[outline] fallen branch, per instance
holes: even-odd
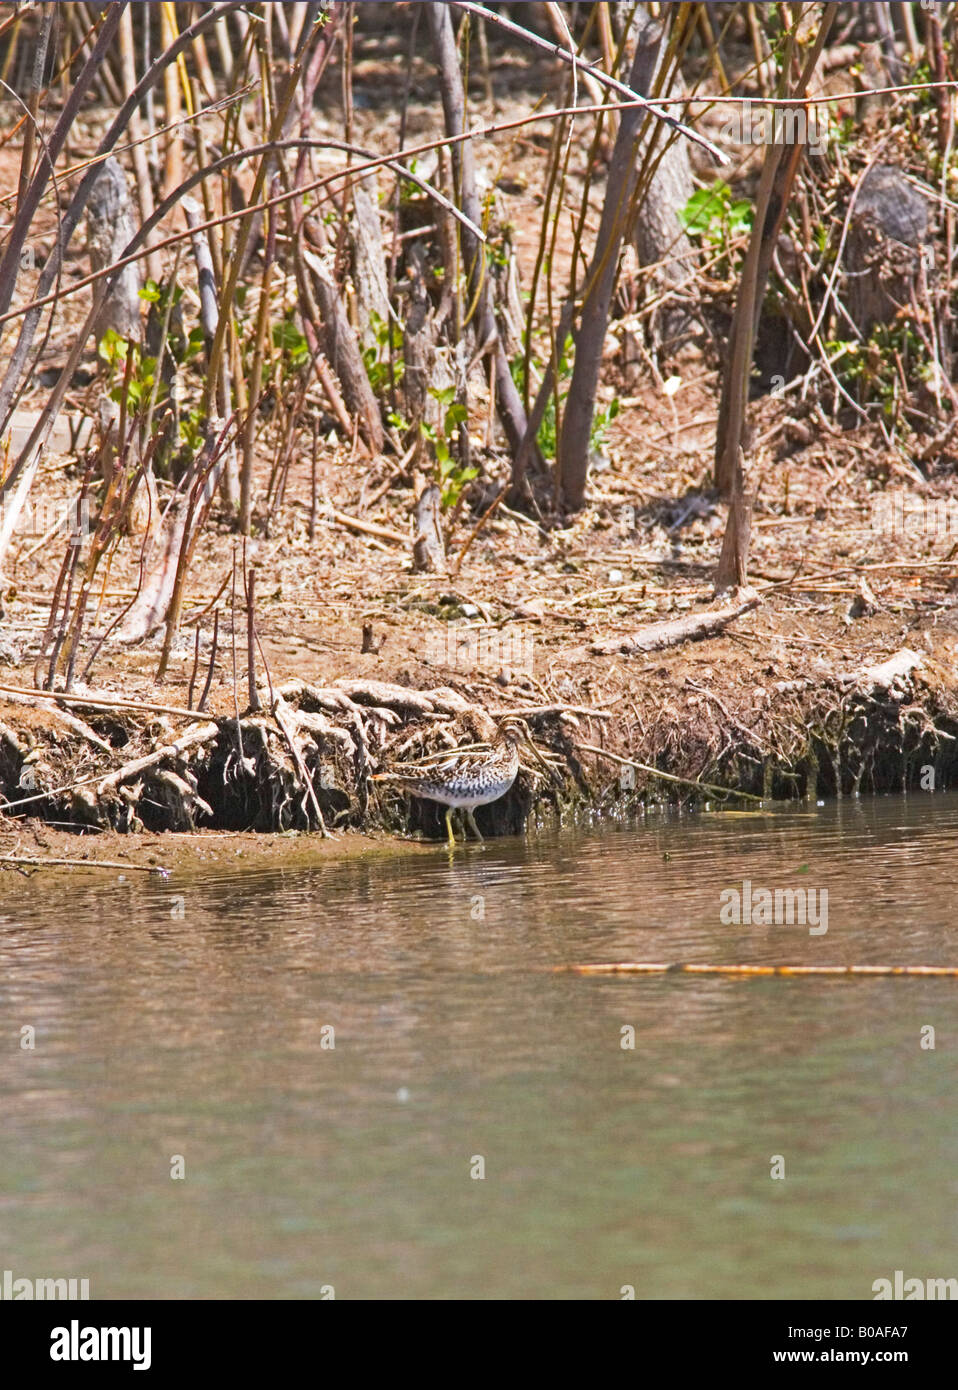
[[[86,696],[0,684],[0,697],[4,694],[41,699],[66,704],[108,709],[113,708],[134,710],[194,719],[197,711],[151,703],[131,698],[127,699],[96,696]]]
[[[565,714],[578,715],[603,719],[609,719],[613,717],[612,711],[573,705],[556,704],[520,707],[492,711],[492,717],[496,719],[514,718],[537,719],[558,716]]]
[[[218,734],[220,726],[216,723],[202,723],[188,730],[175,742],[163,746],[152,753],[126,763],[122,767],[98,781],[96,789],[97,795],[101,797],[107,792],[115,790],[122,782],[158,764],[166,758],[176,758],[192,747],[209,741]]]
[[[58,721],[100,750],[107,753],[113,753],[112,746],[98,735],[85,721],[67,711],[55,708],[50,711]],[[37,708],[44,708],[37,703]]]
[[[410,544],[410,538],[391,528],[359,519],[330,508],[325,514],[329,519],[340,525],[352,530],[406,546]]]
[[[148,866],[138,865],[115,861],[91,860],[53,857],[49,858],[9,855],[0,855],[0,863],[6,863],[34,868],[62,866],[99,868],[106,869],[118,869],[123,871],[157,873],[167,877],[170,870],[161,866],[152,865]]]
[[[576,742],[576,747],[624,766],[628,766],[664,780],[689,787],[698,791],[705,791],[726,797],[733,797],[761,803],[763,798],[731,788],[684,778],[660,770],[654,767],[625,758],[588,743]]]
[[[700,963],[666,963],[617,962],[609,963],[570,964],[552,967],[552,973],[573,973],[585,975],[624,975],[678,973],[701,975],[706,974],[743,977],[793,976],[938,977],[958,978],[958,967],[943,966],[837,965],[719,965]]]
[[[35,695],[8,693],[8,701],[29,707],[43,710],[87,741],[106,753],[112,753],[112,746],[98,735],[91,727],[78,717],[50,703],[45,703]]]
[[[904,680],[923,665],[923,658],[921,654],[907,648],[902,648],[885,661],[865,667],[844,677],[846,681],[855,683],[864,688],[872,689],[876,687],[887,689],[898,679]]]
[[[631,635],[597,641],[591,644],[588,649],[593,654],[621,653],[629,655],[651,652],[680,645],[689,641],[695,641],[719,634],[733,621],[759,605],[758,595],[753,595],[737,605],[686,616],[650,625]]]

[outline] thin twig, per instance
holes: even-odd
[[[205,712],[207,702],[213,678],[218,645],[219,609],[217,606],[214,610],[214,620],[210,659],[206,680],[202,694],[197,706],[198,711]]]
[[[628,766],[644,772],[649,775],[677,784],[683,785],[695,790],[708,792],[726,797],[740,798],[761,804],[762,798],[736,789],[688,779],[662,771],[652,766],[622,757],[590,744],[576,741],[576,747],[624,766]]]
[[[134,698],[120,698],[84,695],[22,687],[0,683],[0,695],[6,693],[18,696],[25,696],[41,698],[47,701],[93,708],[105,708],[128,709],[194,719],[196,711],[144,701]]]
[[[117,869],[125,871],[155,873],[165,876],[169,874],[170,870],[158,865],[145,866],[117,861],[91,860],[55,857],[39,857],[8,855],[0,855],[0,863],[6,863],[34,868],[62,866],[108,869]]]

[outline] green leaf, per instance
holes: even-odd
[[[729,229],[734,234],[751,229],[753,223],[754,211],[753,204],[747,200],[739,200],[732,204],[729,210]]]
[[[694,235],[702,235],[708,230],[712,222],[723,215],[729,200],[729,187],[724,181],[718,180],[712,188],[696,190],[678,213],[679,220],[688,233]]]
[[[127,346],[126,341],[113,329],[107,329],[103,335],[98,345],[98,354],[105,362],[114,363],[126,357]]]
[[[189,335],[184,351],[183,360],[188,361],[195,356],[204,348],[205,340],[203,329],[198,326],[192,329]]]
[[[309,357],[309,351],[307,342],[304,336],[294,323],[287,319],[273,325],[273,343],[279,349],[289,353],[294,365],[299,365]]]

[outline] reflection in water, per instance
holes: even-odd
[[[338,1297],[614,1297],[629,1283],[640,1297],[871,1297],[871,1283],[900,1269],[919,1277],[958,1277],[957,1121],[952,1100],[958,981],[571,977],[547,972],[559,962],[624,959],[958,964],[952,885],[958,799],[938,796],[758,814],[650,818],[634,827],[490,842],[486,848],[319,864],[313,869],[176,875],[168,882],[4,877],[0,884],[0,1266],[21,1275],[89,1277],[93,1297],[317,1297],[330,1284]],[[721,925],[720,893],[743,884],[828,889],[828,927]],[[186,1179],[171,1181],[171,1157],[184,1156]],[[23,1026],[36,1027],[35,1049],[18,1047]],[[784,1156],[785,1181],[769,1178],[773,1155]],[[926,1025],[936,1028],[936,1049],[920,1047]]]

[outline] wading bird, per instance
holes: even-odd
[[[507,793],[514,783],[520,767],[519,748],[526,747],[541,767],[551,776],[551,771],[533,742],[527,726],[521,718],[507,717],[501,721],[497,735],[491,744],[471,746],[438,753],[417,762],[399,765],[394,770],[374,775],[372,781],[391,782],[414,795],[446,806],[445,820],[450,846],[456,843],[451,821],[453,810],[461,809],[478,840],[483,841],[473,815],[475,807],[495,801]]]

